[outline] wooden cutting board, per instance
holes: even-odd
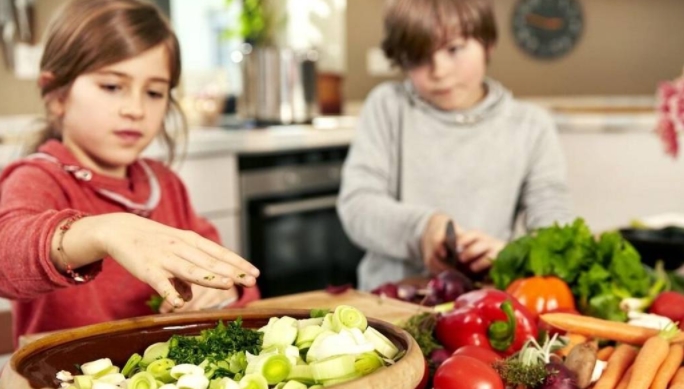
[[[315,291],[258,300],[248,304],[247,308],[276,308],[299,309],[311,309],[315,308],[326,309],[332,309],[339,305],[349,305],[357,308],[367,316],[397,324],[418,313],[431,311],[430,307],[425,307],[390,298],[382,297],[352,289],[339,294],[332,294],[325,291]]]

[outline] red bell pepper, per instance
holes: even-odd
[[[466,345],[473,345],[493,350],[503,356],[508,356],[521,349],[525,342],[530,338],[536,338],[538,334],[536,322],[533,314],[508,293],[498,290],[483,289],[470,292],[462,295],[455,300],[454,309],[441,315],[438,320],[435,329],[436,338],[443,346],[452,351]]]

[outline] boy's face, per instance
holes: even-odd
[[[102,68],[96,71],[78,76],[73,83],[66,97],[59,102],[57,109],[62,122],[62,139],[64,144],[77,158],[85,166],[99,173],[117,177],[125,177],[127,166],[133,163],[159,132],[162,126],[169,102],[169,85],[170,75],[167,50],[162,46],[157,46],[134,57]]]
[[[443,47],[434,52],[429,61],[408,69],[408,75],[419,95],[424,99],[438,108],[444,110],[460,110],[472,107],[482,99],[485,93],[483,83],[486,73],[486,60],[488,53],[484,46],[474,38],[465,38],[459,37],[450,41]]]

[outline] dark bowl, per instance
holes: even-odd
[[[684,264],[684,229],[677,227],[666,227],[661,229],[637,229],[627,228],[618,230],[624,238],[631,243],[641,256],[642,262],[647,265],[653,267],[657,261],[662,260],[664,265],[667,270],[673,270],[677,269]]]
[[[75,374],[75,365],[107,357],[117,366],[123,366],[133,353],[142,353],[151,343],[167,341],[173,334],[198,334],[201,330],[215,327],[219,320],[232,321],[241,316],[245,328],[259,328],[265,325],[270,317],[287,315],[298,319],[309,318],[309,310],[253,309],[236,309],[231,310],[148,316],[94,325],[56,333],[37,340],[18,350],[12,357],[8,366],[3,371],[0,380],[0,388],[14,389],[59,388],[59,383],[54,376],[61,370],[68,370]],[[424,359],[418,346],[410,335],[398,327],[380,320],[368,318],[368,323],[389,338],[405,355],[394,365],[358,379],[334,386],[341,389],[364,388],[413,389],[420,381],[423,375]]]

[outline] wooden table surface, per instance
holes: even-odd
[[[315,291],[258,300],[249,304],[247,308],[263,308],[318,309],[332,309],[339,305],[349,305],[357,308],[367,316],[397,324],[420,312],[430,311],[430,308],[417,305],[390,298],[383,297],[352,289],[339,294],[332,294],[325,291]]]

